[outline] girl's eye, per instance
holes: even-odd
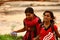
[[[30,16],[30,14],[26,14],[26,16]]]
[[[48,15],[43,15],[49,17],[51,16]]]
[[[29,16],[31,15],[26,15]]]
[[[46,16],[49,17],[49,15]]]

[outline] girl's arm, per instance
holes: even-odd
[[[19,33],[17,32],[22,32],[26,31],[26,27],[24,27],[24,28],[13,32]]]
[[[60,33],[59,35],[58,28],[55,32],[58,37],[60,38]]]
[[[34,40],[39,40],[39,35],[33,39]]]
[[[10,34],[13,36],[17,36],[17,33],[20,32],[24,32],[26,30],[25,26],[24,28],[20,30],[14,31]]]
[[[54,30],[56,34],[56,36],[60,38],[60,34],[56,25],[54,25]]]

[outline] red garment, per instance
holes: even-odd
[[[47,30],[43,27],[41,28],[40,33],[40,40],[55,40],[55,37],[53,32],[52,31],[52,27],[50,26]],[[57,26],[55,24],[54,26],[54,30],[56,31],[57,30]]]
[[[26,26],[27,30],[27,31],[23,39],[24,40],[33,40],[34,36],[35,38],[39,33],[40,23],[38,22],[39,18],[37,17],[33,17],[35,18],[31,21],[27,19],[24,19],[24,25]],[[40,21],[41,21],[41,20],[40,19]]]

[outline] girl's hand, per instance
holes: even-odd
[[[40,39],[34,38],[32,39],[34,40],[38,40]]]
[[[11,35],[13,36],[17,36],[17,33],[16,32],[12,32]]]
[[[36,40],[36,38],[33,38],[33,40]]]
[[[34,40],[39,40],[39,36],[38,36],[34,38],[32,39]]]

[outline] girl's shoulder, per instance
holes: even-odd
[[[26,21],[28,19],[26,18],[25,17],[23,21]]]
[[[38,19],[38,23],[41,23],[41,19],[39,17],[35,17]]]
[[[57,26],[58,25],[54,24],[54,28],[57,28]]]
[[[54,24],[54,30],[57,30],[58,28],[56,24]]]

